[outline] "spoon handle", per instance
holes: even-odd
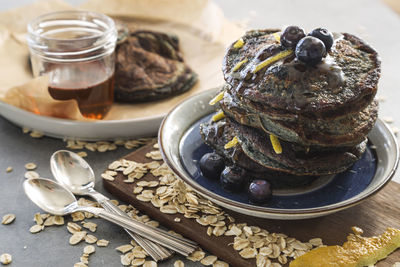
[[[100,208],[88,207],[79,207],[78,209],[83,211],[87,211],[92,213],[100,217],[118,225],[122,227],[130,230],[152,241],[160,244],[185,256],[187,256],[193,252],[197,247],[197,245],[193,245],[193,241],[182,238],[177,237],[167,232],[160,229],[149,226],[142,223],[126,217],[116,214],[112,213]]]
[[[163,260],[172,256],[172,253],[167,249],[161,246],[160,245],[138,235],[133,232],[128,230],[129,229],[125,229],[125,230],[139,245],[145,249],[145,251],[149,253],[151,257],[157,261],[158,260]],[[125,217],[130,218],[127,214],[120,209],[108,199],[104,199],[103,201],[99,202],[103,207],[104,209],[114,213]]]
[[[93,198],[102,206],[107,210],[129,218],[131,218],[110,201],[110,199],[93,189],[91,189],[88,195]],[[197,245],[194,241],[192,241],[178,236],[175,238],[180,239],[184,242],[188,242],[194,246],[198,246]],[[158,228],[153,229],[161,234],[165,234],[169,235],[170,234],[163,230]]]

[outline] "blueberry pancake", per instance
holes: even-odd
[[[315,176],[339,173],[345,170],[357,161],[366,149],[366,139],[364,138],[363,142],[353,147],[341,147],[320,149],[319,147],[306,147],[293,143],[280,141],[282,148],[282,153],[277,154],[268,141],[270,137],[262,131],[242,125],[228,119],[224,119],[217,122],[212,121],[201,125],[200,131],[206,143],[213,148],[216,152],[229,159],[234,163],[243,168],[261,175],[271,172],[279,172],[296,175],[308,175]],[[230,141],[235,135],[238,140],[238,144],[231,148],[225,150],[224,145]]]
[[[296,26],[289,26],[284,31],[274,30],[254,30],[248,32],[229,47],[223,61],[223,73],[226,83],[210,104],[216,106],[216,112],[210,121],[201,125],[200,130],[203,140],[229,163],[244,170],[251,179],[265,179],[274,187],[303,185],[319,176],[341,173],[353,165],[362,155],[366,149],[367,136],[377,120],[378,112],[378,103],[374,99],[380,74],[380,60],[376,51],[356,36],[346,33],[332,33],[320,27],[308,33]],[[221,174],[221,182],[227,181]]]
[[[225,115],[242,124],[253,127],[278,136],[283,140],[290,142],[295,142],[304,146],[320,146],[325,147],[348,146],[353,146],[363,141],[368,133],[372,128],[377,118],[378,103],[374,100],[368,105],[358,112],[351,112],[335,116],[327,117],[320,116],[318,113],[313,116],[306,116],[302,114],[295,114],[274,109],[267,106],[252,102],[244,98],[240,102],[237,95],[231,90],[229,86],[225,86],[224,97],[220,104]]]
[[[227,166],[233,165],[243,169],[246,171],[247,175],[253,179],[261,179],[268,180],[274,188],[281,188],[306,185],[313,181],[317,176],[303,176],[293,175],[286,172],[282,172],[267,168],[259,164],[247,156],[240,145],[235,146],[229,149],[224,148],[225,144],[229,142],[235,135],[234,131],[231,125],[224,120],[216,122],[211,122],[208,124],[201,124],[201,133],[206,144],[213,148],[215,152],[223,157]]]
[[[223,62],[223,72],[226,82],[232,86],[239,96],[270,107],[289,112],[305,114],[310,113],[321,113],[328,116],[332,111],[334,114],[350,112],[353,108],[359,110],[368,105],[376,94],[378,81],[380,76],[380,61],[376,51],[367,44],[353,35],[345,33],[333,33],[333,44],[329,51],[325,51],[325,57],[319,62],[313,66],[306,65],[296,57],[294,49],[280,44],[280,38],[281,32],[272,32],[268,30],[248,31],[242,38],[243,46],[239,48],[233,43],[228,49]],[[280,55],[282,59],[263,66],[261,64],[267,60]],[[244,62],[239,67],[240,62]]]

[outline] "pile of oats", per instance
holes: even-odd
[[[88,232],[94,233],[97,229],[97,224],[86,220],[94,217],[94,215],[90,213],[86,212],[75,212],[70,215],[72,221],[68,222],[66,226],[67,230],[71,235],[68,242],[72,246],[76,245],[82,242],[86,242],[88,245],[84,247],[83,253],[81,257],[80,256],[80,261],[75,264],[74,263],[74,267],[85,267],[89,262],[89,256],[95,252],[96,248],[91,244],[95,244],[99,247],[106,247],[109,245],[109,241],[104,239],[99,239],[92,234],[88,234]],[[55,225],[65,225],[65,221],[63,216],[57,216],[46,214],[36,213],[34,216],[34,220],[36,224],[31,227],[29,231],[34,234],[38,233],[42,231],[47,227]],[[95,207],[99,207],[98,203],[81,197],[78,201],[79,205]]]
[[[103,179],[114,180],[116,175],[120,172],[126,176],[125,183],[134,183],[133,192],[139,200],[152,203],[153,206],[159,208],[161,212],[168,214],[180,214],[187,218],[194,220],[199,224],[205,227],[208,235],[221,236],[232,236],[231,244],[232,252],[236,251],[242,258],[256,260],[258,266],[269,266],[276,267],[286,263],[291,258],[295,258],[315,247],[323,246],[321,239],[316,238],[304,243],[280,233],[270,233],[266,230],[258,227],[235,223],[235,219],[223,211],[220,207],[200,196],[175,175],[162,160],[159,150],[154,150],[145,155],[154,161],[147,163],[141,163],[123,159],[111,163],[102,175]],[[109,240],[100,239],[94,235],[98,226],[89,220],[94,215],[87,212],[76,212],[70,215],[72,221],[67,223],[66,228],[71,235],[68,242],[73,246],[83,242],[87,243],[79,260],[73,267],[88,267],[90,255],[94,253],[96,249],[94,245],[101,247],[109,246]],[[146,252],[132,240],[130,244],[117,247],[116,250],[122,253],[120,261],[123,266],[157,266],[156,262],[152,261]],[[32,233],[39,233],[47,227],[55,225],[65,225],[64,217],[47,214],[35,213],[34,218],[35,224],[28,230]],[[188,260],[198,262],[206,266],[221,267],[230,266],[225,262],[221,261],[215,255],[208,255],[200,249],[187,256]],[[112,200],[114,204],[133,218],[151,226],[158,227],[159,223],[151,219],[146,215],[142,215],[132,205],[119,205],[118,201]],[[28,178],[39,177],[39,174],[35,172],[36,164],[28,163],[24,166],[28,170],[24,176]],[[80,205],[99,207],[98,203],[80,197],[78,201]],[[149,172],[159,179],[152,181],[140,180]],[[6,223],[12,223],[12,215],[7,215],[2,219]],[[182,261],[176,260],[174,266],[185,266]],[[174,222],[179,223],[181,218],[175,217]]]
[[[64,217],[62,216],[57,215],[43,214],[37,213],[35,214],[34,215],[34,220],[36,224],[35,224],[28,230],[33,234],[35,234],[40,232],[45,229],[45,227],[56,225],[61,226],[59,225],[64,225]]]
[[[194,220],[199,224],[206,227],[206,231],[209,236],[232,236],[232,242],[228,245],[244,259],[255,259],[257,266],[281,266],[293,259],[300,256],[314,248],[324,246],[321,238],[314,238],[305,243],[281,233],[271,233],[265,229],[255,226],[250,226],[245,223],[235,223],[235,219],[225,212],[217,205],[199,195],[174,174],[165,163],[161,162],[161,156],[159,150],[155,150],[146,154],[146,157],[156,160],[148,163],[140,163],[124,159],[112,162],[107,171],[101,176],[105,179],[112,181],[118,171],[128,177],[123,182],[130,183],[135,183],[133,192],[138,200],[151,203],[162,212],[168,214],[180,214],[187,218]],[[211,255],[206,257],[203,251],[195,251],[188,259],[201,262],[205,265],[222,266],[229,266]],[[143,181],[139,180],[149,172],[159,179],[157,181]],[[180,223],[180,218],[176,217],[174,221]],[[176,262],[175,266],[182,266],[181,262]]]
[[[151,265],[153,261],[147,260],[146,259],[148,256],[147,252],[134,241],[133,240],[129,243],[131,244],[122,245],[114,249],[122,253],[120,257],[120,261],[123,266],[144,266],[144,264],[151,266],[153,266]]]
[[[76,140],[66,140],[66,147],[73,150],[78,150],[85,149],[94,152],[103,152],[115,150],[121,145],[127,149],[131,149],[140,147],[154,141],[154,138],[140,138],[142,139],[131,140],[127,140],[105,141],[91,142]],[[86,156],[87,154],[83,152],[79,152],[82,156]]]
[[[78,262],[74,264],[74,267],[87,267],[89,263],[89,256],[96,251],[95,245],[98,247],[108,247],[110,243],[108,240],[100,239],[93,234],[97,229],[97,224],[89,221],[89,219],[94,217],[93,214],[85,212],[75,212],[70,215],[72,221],[67,222],[66,226],[67,230],[71,235],[69,238],[68,242],[72,247],[83,242],[87,243]],[[142,266],[155,267],[157,266],[156,262],[152,261],[148,255],[133,239],[130,244],[120,246],[115,249],[122,253],[121,264],[125,266]],[[35,225],[30,228],[30,233],[38,233],[45,229],[45,227],[56,225],[65,225],[64,217],[37,213],[34,216]],[[137,209],[130,205],[119,204],[117,200],[110,200],[123,211],[127,213],[130,217],[140,221],[148,225],[155,227],[159,226],[158,222],[150,219],[147,215],[141,215]],[[78,201],[79,205],[86,206],[99,207],[98,203],[81,197]]]
[[[149,143],[154,142],[155,138],[139,138],[141,139],[123,140],[121,139],[113,141],[102,141],[92,142],[77,140],[73,140],[69,139],[63,140],[67,143],[66,147],[70,149],[75,150],[85,149],[94,152],[103,152],[115,150],[119,147],[118,146],[124,147],[127,149],[133,149]],[[33,130],[27,127],[23,127],[22,132],[29,135],[34,138],[42,138],[45,134],[39,131]],[[86,157],[87,153],[85,151],[81,151],[77,153],[82,157]]]
[[[42,138],[44,135],[44,133],[39,131],[30,129],[31,128],[24,127],[23,126],[22,131],[24,134],[28,134],[33,138]]]
[[[222,267],[229,267],[229,264],[223,261],[219,260],[216,256],[212,255],[207,255],[200,249],[196,251],[195,251],[187,257],[185,258],[194,262],[199,262],[203,265],[205,266]],[[174,262],[174,267],[179,266],[184,266],[184,263],[179,260]]]

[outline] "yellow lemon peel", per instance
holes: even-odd
[[[238,49],[239,49],[244,46],[244,42],[242,38],[239,39],[234,43],[233,48]]]
[[[272,134],[270,134],[270,140],[273,148],[276,154],[281,154],[282,152],[282,147],[277,136],[276,136]]]
[[[277,54],[273,56],[268,58],[257,65],[255,67],[252,73],[255,73],[264,68],[282,59],[284,59],[294,54],[293,50],[289,50],[291,49],[280,52]]]
[[[241,68],[244,63],[248,62],[248,59],[247,58],[239,62],[233,67],[232,72],[234,72]]]
[[[379,236],[369,237],[364,237],[352,234],[347,237],[348,240],[341,246],[334,246],[320,247],[310,251],[299,257],[290,263],[289,267],[298,267],[302,266],[313,267],[323,267],[327,266],[344,267],[358,267],[374,265],[378,261],[385,258],[396,249],[400,247],[400,230],[393,228],[388,228],[385,233]]]
[[[225,144],[224,148],[227,149],[231,148],[237,145],[238,141],[237,137],[235,137],[237,136],[233,137],[233,139],[226,144]]]
[[[280,35],[277,33],[273,33],[273,35],[276,40],[276,41],[280,42]]]
[[[219,111],[219,112],[212,116],[212,121],[216,122],[226,117],[225,116],[225,115],[223,111]]]
[[[225,92],[223,91],[221,92],[212,99],[209,103],[209,105],[214,105],[223,99],[224,94]]]

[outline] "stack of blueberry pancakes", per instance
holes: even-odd
[[[366,149],[367,135],[374,125],[377,118],[378,105],[374,99],[380,74],[380,62],[377,52],[362,40],[353,35],[345,33],[332,33],[320,27],[308,33],[296,26],[289,26],[284,31],[274,30],[254,30],[247,33],[228,48],[223,61],[223,72],[226,83],[218,94],[209,104],[216,106],[216,112],[210,121],[201,125],[200,130],[205,143],[212,147],[224,160],[226,164],[245,172],[248,179],[261,179],[269,181],[273,186],[298,186],[309,182],[319,176],[343,172],[358,160]]]

